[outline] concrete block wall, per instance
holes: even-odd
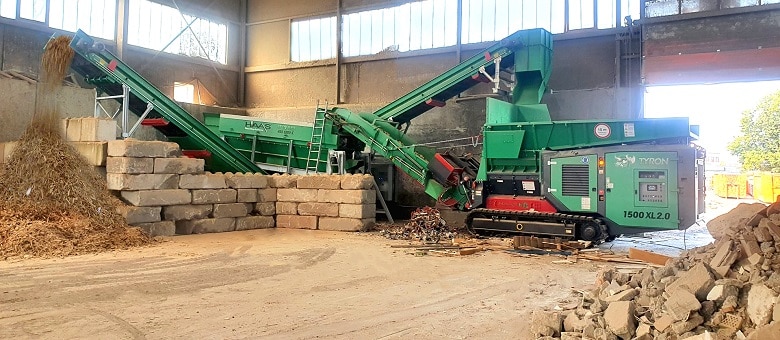
[[[362,230],[375,224],[375,194],[370,176],[358,175],[334,176],[318,176],[265,175],[250,173],[204,173],[204,160],[181,157],[181,152],[177,144],[157,141],[141,141],[129,139],[108,142],[106,166],[108,190],[112,190],[128,205],[119,208],[129,225],[140,227],[152,236],[163,236],[221,232],[278,227],[350,231]]]
[[[311,175],[307,176],[285,175],[270,176],[270,190],[276,190],[276,227],[283,228],[314,229],[338,231],[358,231],[367,229],[375,225],[376,197],[372,177],[368,175]]]

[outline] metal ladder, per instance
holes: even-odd
[[[314,174],[318,173],[318,166],[321,161],[320,159],[323,135],[324,135],[325,118],[324,116],[328,106],[327,101],[324,109],[320,109],[319,103],[318,101],[315,115],[314,124],[312,130],[311,140],[310,140],[306,166],[306,174],[313,172]]]

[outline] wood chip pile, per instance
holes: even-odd
[[[22,136],[9,160],[0,172],[0,257],[31,256],[59,256],[125,248],[149,243],[151,239],[136,228],[127,228],[123,218],[117,211],[118,200],[107,191],[105,180],[61,137],[60,122],[55,96],[61,89],[62,80],[68,68],[74,52],[69,48],[70,38],[62,36],[52,40],[47,44],[41,64],[42,80],[38,86],[35,116]]]

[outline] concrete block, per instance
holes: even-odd
[[[376,203],[376,194],[374,190],[329,190],[322,189],[318,190],[317,201],[325,203],[335,203],[358,204],[372,204]]]
[[[671,294],[664,304],[665,309],[669,315],[673,317],[675,321],[685,320],[688,319],[692,312],[698,311],[701,307],[701,304],[694,294],[683,288],[677,288],[673,290],[666,290]]]
[[[252,188],[257,189],[268,188],[268,176],[258,173],[229,173],[225,175],[227,184],[230,188],[241,189],[248,189]]]
[[[254,203],[258,201],[258,189],[237,189],[237,202],[239,202]]]
[[[316,202],[318,197],[318,189],[301,189],[285,188],[277,189],[277,201],[282,202]]]
[[[108,157],[106,161],[106,169],[108,173],[123,174],[150,174],[154,172],[154,159],[152,158],[119,157]]]
[[[677,334],[682,334],[690,331],[694,329],[698,326],[702,324],[704,321],[703,317],[697,313],[693,313],[688,320],[679,321],[672,324],[671,329]]]
[[[588,324],[588,321],[580,318],[575,311],[570,311],[564,319],[563,324],[563,330],[570,332],[577,332],[582,333],[582,332]]]
[[[228,188],[225,179],[225,175],[221,173],[206,173],[204,174],[185,174],[180,176],[179,187],[183,189],[217,189]]]
[[[160,222],[143,223],[136,226],[143,230],[147,235],[152,237],[163,236],[172,236],[176,234],[176,224],[172,221],[158,221]]]
[[[624,339],[630,339],[635,333],[636,327],[634,315],[635,309],[634,303],[631,301],[620,301],[609,304],[605,312],[604,317],[608,330],[609,330],[616,335]]]
[[[276,202],[277,200],[277,189],[275,188],[268,188],[264,189],[258,189],[258,195],[257,202]]]
[[[339,204],[339,217],[363,219],[368,218],[374,218],[376,214],[376,204]]]
[[[268,185],[272,188],[297,188],[297,181],[300,176],[296,175],[288,175],[286,174],[282,175],[274,174],[268,178]]]
[[[155,157],[159,157],[163,158],[168,157],[176,157],[181,156],[181,151],[178,144],[170,142],[154,141],[143,141],[132,139],[127,139],[123,140],[108,141],[108,155],[114,157],[146,157],[150,158]]]
[[[276,219],[276,227],[279,228],[307,229],[317,229],[318,221],[318,217],[314,216],[283,215],[277,214]]]
[[[83,157],[86,159],[87,163],[93,166],[106,166],[107,150],[107,142],[70,142],[69,144]]]
[[[697,299],[701,301],[705,300],[707,295],[714,285],[713,275],[710,272],[707,265],[703,263],[699,263],[686,272],[678,274],[679,278],[670,284],[666,289],[668,291],[673,291],[678,288],[683,288],[695,295]]]
[[[330,189],[335,190],[340,189],[341,180],[341,176],[335,175],[310,175],[306,176],[300,176],[297,181],[297,189]]]
[[[339,217],[339,205],[327,203],[307,202],[302,203],[298,204],[298,214],[306,216],[316,216]]]
[[[745,258],[749,257],[755,254],[760,254],[761,250],[759,245],[755,237],[752,233],[743,233],[739,240],[742,247],[742,256]]]
[[[740,290],[736,287],[731,285],[716,285],[711,289],[706,298],[707,300],[716,302],[721,305],[725,299],[729,296],[737,296]]]
[[[107,175],[107,186],[109,190],[147,190],[170,189],[178,189],[179,175],[167,174],[123,174],[111,173]]]
[[[80,120],[81,126],[80,141],[84,142],[91,141],[109,141],[116,140],[117,130],[117,122],[111,119],[97,118],[91,117],[93,118],[81,118]]]
[[[68,121],[64,137],[66,141],[74,141],[72,142],[80,141],[81,135],[81,122],[82,118],[69,118]]]
[[[236,231],[245,230],[258,229],[275,228],[275,222],[273,216],[248,216],[246,217],[240,217],[236,219]]]
[[[166,190],[153,190],[131,191],[121,191],[120,195],[123,200],[128,203],[135,206],[158,206],[179,205],[190,204],[192,197],[189,190],[173,189]]]
[[[665,314],[660,317],[657,317],[653,325],[655,329],[661,332],[663,332],[675,322],[674,318],[667,314]]]
[[[276,215],[276,203],[272,202],[259,202],[261,203],[256,203],[254,207],[253,212],[261,215],[262,216],[271,216]]]
[[[60,134],[63,139],[63,140],[68,141],[66,138],[67,131],[68,119],[66,118],[64,118],[60,120],[60,131],[59,129]],[[0,152],[0,156],[2,154],[1,150]]]
[[[210,219],[189,220],[175,221],[176,229],[176,234],[184,235],[193,234],[213,233],[235,231],[236,222],[236,218],[212,218]]]
[[[213,205],[209,204],[202,205],[183,205],[167,206],[162,208],[163,219],[170,221],[187,220],[204,219],[209,217],[213,210]]]
[[[3,143],[0,143],[0,163],[6,163],[11,160],[10,159],[13,152],[16,146],[17,142],[7,142]]]
[[[215,204],[213,209],[212,216],[215,218],[240,217],[247,216],[250,211],[247,208],[247,204],[243,203],[227,203],[225,204]]]
[[[639,294],[639,290],[637,289],[627,289],[616,294],[609,296],[604,299],[604,301],[610,303],[620,301],[629,301]]]
[[[199,174],[204,172],[205,161],[202,159],[183,157],[178,157],[176,158],[155,158],[153,163],[154,167],[154,173],[167,174]]]
[[[192,190],[192,204],[205,204],[228,203],[233,203],[237,202],[237,191],[234,189],[208,189],[204,190]]]
[[[373,185],[373,178],[371,175],[367,175],[345,175],[341,176],[341,189],[350,190],[363,190],[372,189]]]
[[[276,202],[275,210],[277,215],[295,215],[299,214],[297,209],[298,203],[294,202]]]
[[[635,338],[631,340],[652,340],[653,338],[651,325],[645,323],[641,323],[637,328]]]
[[[371,218],[367,219],[336,218],[329,217],[320,217],[319,224],[319,230],[340,231],[363,231],[372,227],[375,223],[375,219]]]
[[[122,205],[117,208],[117,210],[125,219],[128,225],[136,225],[144,223],[158,222],[161,221],[161,207],[146,207],[126,206]]]
[[[762,326],[767,324],[772,321],[773,315],[773,309],[775,300],[778,294],[763,284],[754,284],[748,293],[747,309],[747,313],[751,321],[757,326]]]

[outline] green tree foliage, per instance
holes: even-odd
[[[728,150],[739,157],[742,164],[743,170],[780,171],[780,91],[763,98],[755,108],[743,112],[740,121],[740,134],[728,146]]]

